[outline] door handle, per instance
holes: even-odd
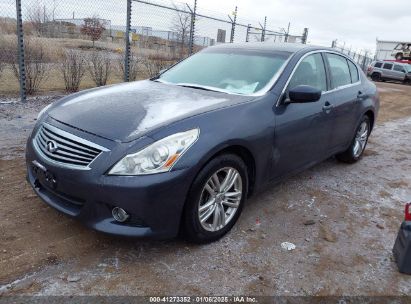
[[[365,94],[361,91],[358,91],[357,98],[359,99],[363,98]]]
[[[334,106],[327,101],[323,107],[322,106],[322,110],[327,114],[330,113],[333,107]]]

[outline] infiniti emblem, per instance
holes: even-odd
[[[47,145],[47,150],[52,153],[53,153],[58,150],[58,146],[56,142],[53,140],[49,140],[48,142],[47,140],[46,147]]]

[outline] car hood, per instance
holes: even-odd
[[[151,130],[194,115],[248,101],[253,98],[249,96],[233,95],[224,93],[201,90],[156,82],[148,80],[144,80],[88,90],[63,98],[52,107],[48,113],[52,118],[60,122],[93,134],[112,140],[124,142],[129,142],[145,134]]]

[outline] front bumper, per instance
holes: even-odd
[[[87,226],[98,231],[114,235],[132,237],[172,238],[178,234],[181,216],[185,200],[192,178],[189,168],[160,174],[140,176],[108,176],[103,173],[110,164],[104,164],[104,155],[96,162],[95,166],[105,165],[104,171],[92,168],[87,171],[65,168],[49,162],[40,156],[33,147],[31,136],[28,141],[26,151],[27,179],[39,197],[48,204],[61,212],[79,220]],[[124,223],[116,222],[112,216],[111,211],[113,207],[121,207],[130,214],[130,218]],[[112,158],[107,156],[106,161]]]

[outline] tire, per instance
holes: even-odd
[[[401,53],[397,53],[395,57],[397,61],[398,60],[403,60],[403,54]]]
[[[347,163],[354,163],[358,161],[361,157],[366,147],[371,130],[371,126],[370,119],[367,115],[364,115],[359,124],[354,135],[354,137],[348,149],[345,151],[336,155],[336,157],[339,161]],[[366,127],[366,130],[362,128]],[[361,150],[356,150],[359,149]]]
[[[372,80],[378,82],[376,81],[381,81],[381,75],[378,73],[373,73],[371,76],[371,78]]]
[[[240,216],[248,191],[248,182],[247,167],[241,158],[232,154],[222,154],[209,161],[196,177],[190,188],[184,210],[182,222],[183,228],[183,234],[187,240],[196,243],[209,243],[217,240],[226,234],[234,225]],[[225,197],[224,191],[209,191],[218,188],[217,184],[224,185],[225,178],[228,176],[230,171],[232,178],[236,177],[232,186],[226,189],[229,196]],[[222,217],[222,209],[225,215]],[[217,176],[218,182],[214,180]],[[203,221],[199,220],[201,215]],[[239,191],[242,195],[237,195]],[[236,204],[237,208],[232,207]],[[204,210],[200,211],[201,206]],[[230,207],[225,204],[231,204]]]

